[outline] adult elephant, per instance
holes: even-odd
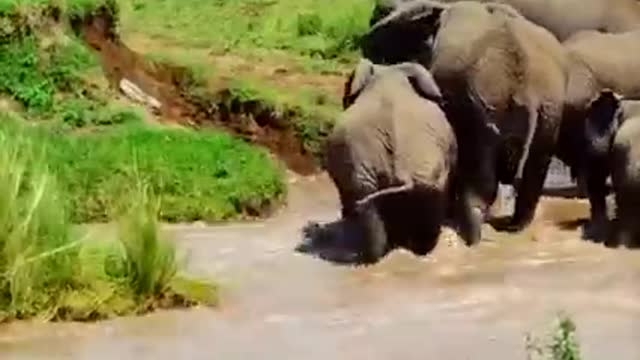
[[[628,54],[640,53],[640,29],[618,34],[608,34],[595,31],[585,31],[577,33],[563,43],[567,51],[569,62],[569,71],[566,106],[557,146],[557,156],[572,168],[572,173],[586,183],[587,191],[591,206],[591,222],[587,228],[587,236],[601,239],[606,233],[606,204],[605,200],[608,190],[600,180],[602,174],[597,159],[590,159],[584,155],[590,146],[591,139],[585,136],[585,121],[594,101],[599,98],[603,90],[609,89],[625,97],[640,98],[640,61]]]
[[[466,194],[474,204],[484,211],[495,199],[498,181],[516,186],[516,202],[513,217],[502,228],[506,230],[519,231],[528,225],[532,219],[540,196],[560,125],[566,84],[566,55],[560,43],[547,30],[530,22],[505,5],[461,1],[451,4],[439,4],[420,1],[399,8],[377,23],[363,38],[363,55],[375,62],[385,64],[415,60],[430,70],[442,91],[445,102],[444,108],[458,138],[460,171],[468,187]]]
[[[640,28],[640,3],[636,0],[475,0],[484,3],[494,2],[506,4],[512,7],[529,20],[547,29],[562,41],[581,30],[597,30],[609,33],[620,33]],[[417,1],[428,3],[433,1],[425,0],[381,0],[374,8],[370,21],[371,25],[404,4]],[[453,3],[460,0],[438,0],[442,3]]]

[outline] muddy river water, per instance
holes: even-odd
[[[585,359],[640,359],[640,252],[620,249],[611,249],[581,240],[577,228],[561,228],[557,223],[587,216],[588,206],[585,201],[545,199],[539,208],[536,219],[527,231],[516,235],[497,234],[487,226],[483,242],[473,250],[463,246],[446,230],[435,252],[423,260],[403,251],[396,251],[374,266],[358,268],[338,266],[292,251],[300,239],[299,229],[310,219],[328,222],[338,215],[338,204],[335,192],[325,176],[301,178],[291,185],[289,206],[274,217],[263,222],[212,227],[178,226],[168,227],[186,253],[192,271],[217,278],[224,287],[221,308],[164,311],[144,316],[118,319],[90,324],[49,324],[23,322],[0,326],[0,359],[350,359],[525,359],[524,335],[528,331],[540,332],[548,329],[557,311],[565,310],[574,318]]]

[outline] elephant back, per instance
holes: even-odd
[[[415,95],[402,101],[403,106],[396,106],[392,114],[394,127],[393,134],[395,141],[395,163],[404,171],[409,172],[416,184],[431,190],[443,191],[447,184],[450,173],[457,165],[457,142],[453,130],[444,113],[438,105]]]
[[[463,3],[455,3],[442,13],[433,51],[433,58],[430,68],[434,75],[448,78],[463,74],[471,67],[475,65],[474,61],[479,58],[479,54],[490,45],[506,41],[502,20],[488,12],[483,4],[477,3],[465,2]]]
[[[585,31],[576,34],[565,42],[564,44],[573,62],[572,67],[583,67],[589,70],[587,75],[583,74],[580,76],[590,76],[596,87],[603,88],[609,88],[625,96],[640,96],[640,61],[633,54],[640,53],[640,29],[625,33],[615,34],[602,33],[595,31]],[[600,90],[596,88],[594,91]]]

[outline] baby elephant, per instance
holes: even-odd
[[[640,100],[623,100],[621,96],[609,90],[603,90],[600,95],[590,106],[585,130],[589,150],[588,154],[589,164],[587,168],[589,192],[598,195],[601,199],[591,204],[602,204],[601,207],[607,206],[604,200],[606,194],[604,182],[607,175],[611,175],[616,204],[616,224],[612,232],[606,231],[605,234],[609,235],[609,245],[616,245],[620,244],[631,247],[640,246],[640,223],[637,218],[640,211]],[[606,213],[606,209],[598,209],[597,213]],[[604,218],[598,225],[603,226]]]
[[[340,195],[343,221],[356,225],[360,228],[362,242],[359,247],[363,262],[375,262],[395,247],[404,247],[418,255],[425,255],[435,247],[441,225],[448,215],[457,215],[461,234],[468,244],[477,242],[480,236],[480,215],[473,212],[470,206],[447,206],[457,203],[455,174],[457,159],[457,145],[453,131],[440,107],[441,93],[430,73],[419,64],[405,63],[388,66],[375,65],[363,58],[347,80],[343,101],[345,110],[327,141],[326,167]]]

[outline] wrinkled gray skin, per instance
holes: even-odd
[[[587,157],[591,162],[588,168],[592,184],[597,181],[602,187],[607,175],[611,174],[616,203],[616,226],[612,229],[607,227],[597,240],[609,241],[610,246],[620,244],[632,247],[640,246],[640,223],[637,218],[640,213],[640,100],[623,100],[621,96],[609,90],[604,90],[600,95],[591,105],[585,128],[585,135],[589,142]],[[609,225],[605,215],[605,224]]]
[[[483,3],[494,2],[506,4],[512,7],[529,20],[545,28],[555,35],[560,40],[564,40],[577,32],[584,30],[596,30],[608,33],[620,33],[640,28],[640,3],[636,0],[476,0]],[[422,0],[383,0],[375,6],[370,21],[371,26],[403,4]],[[453,3],[459,0],[438,0],[442,3]]]
[[[606,232],[606,211],[605,196],[608,191],[600,181],[601,174],[594,173],[593,169],[602,166],[592,166],[593,161],[583,156],[586,147],[590,146],[591,139],[579,135],[585,134],[584,125],[591,103],[600,96],[601,91],[609,89],[625,97],[640,98],[640,61],[635,57],[629,55],[640,53],[640,30],[619,34],[606,34],[595,31],[585,31],[577,33],[563,43],[568,55],[570,66],[565,111],[557,145],[557,156],[572,168],[572,173],[581,181],[586,183],[587,191],[591,206],[591,222],[587,228],[588,237],[601,238]],[[588,167],[592,168],[587,175]]]
[[[467,195],[473,204],[485,211],[495,200],[498,181],[517,187],[515,212],[507,224],[495,224],[500,230],[518,231],[527,226],[533,217],[540,196],[560,125],[566,85],[567,59],[564,49],[551,33],[527,20],[505,5],[487,4],[460,1],[449,5],[427,3],[423,0],[402,7],[378,22],[363,39],[362,48],[364,56],[375,63],[390,64],[406,61],[417,61],[430,70],[443,93],[446,113],[455,130],[459,146],[459,159],[461,176],[465,181]]]
[[[338,190],[342,206],[342,218],[359,224],[364,234],[363,262],[375,262],[396,246],[403,246],[419,255],[427,254],[435,245],[443,221],[451,214],[458,214],[457,209],[450,209],[446,205],[455,203],[448,198],[455,198],[454,170],[457,164],[457,146],[454,134],[438,104],[441,100],[441,94],[431,75],[419,64],[405,63],[388,67],[375,65],[364,58],[351,75],[345,86],[344,102],[345,110],[327,140],[326,155],[326,168]],[[461,236],[470,243],[478,242],[480,230],[477,220],[474,234],[468,221],[461,229]],[[470,209],[462,214],[470,218]]]

